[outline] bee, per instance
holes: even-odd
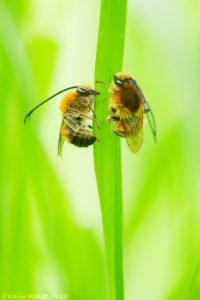
[[[62,152],[63,146],[65,141],[79,147],[87,147],[93,144],[97,139],[95,135],[91,130],[92,126],[86,121],[90,120],[94,120],[98,126],[96,121],[96,117],[92,108],[93,102],[95,98],[99,93],[89,86],[85,85],[79,86],[73,86],[62,90],[53,95],[45,100],[41,102],[30,110],[25,117],[24,122],[25,124],[27,120],[36,109],[56,96],[68,90],[75,89],[67,93],[62,100],[60,104],[60,109],[62,113],[62,118],[59,135],[58,146],[58,156],[62,156]]]
[[[130,147],[131,151],[135,153],[139,151],[143,141],[143,134],[144,114],[146,114],[152,133],[156,142],[156,124],[154,116],[150,107],[142,91],[136,81],[136,80],[131,77],[131,75],[124,73],[118,73],[113,76],[114,78],[113,82],[109,86],[108,84],[110,94],[109,101],[109,113],[108,120],[112,125],[112,129],[114,133],[121,137],[126,138],[127,143]],[[98,81],[96,82],[104,84],[103,82]]]

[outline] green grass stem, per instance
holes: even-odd
[[[122,219],[123,212],[122,205],[121,161],[120,142],[120,138],[114,135],[106,121],[108,113],[108,92],[105,87],[101,87],[98,83],[95,88],[102,93],[97,99],[95,105],[95,112],[98,118],[100,124],[101,130],[96,129],[96,133],[99,138],[100,142],[94,145],[94,158],[96,175],[99,194],[101,207],[104,233],[106,254],[106,258],[108,282],[108,290],[109,300],[124,300],[123,275],[123,266]],[[97,46],[95,73],[95,81],[99,80],[109,84],[112,80],[114,74],[122,70],[126,14],[126,0],[101,0],[101,6],[98,41]]]

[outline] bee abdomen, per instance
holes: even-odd
[[[71,140],[71,143],[76,146],[81,147],[87,147],[93,144],[96,140],[96,135],[95,137],[92,133],[91,135],[84,136],[78,135],[73,136]]]

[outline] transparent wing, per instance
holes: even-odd
[[[126,112],[126,110],[120,110],[120,118],[122,122],[124,128],[125,136],[127,143],[129,146],[132,152],[136,153],[137,152],[138,152],[142,144],[143,140],[143,109],[142,109],[138,112],[140,113],[134,114],[135,115]]]
[[[142,99],[143,99],[145,111],[149,125],[151,129],[154,139],[155,143],[157,139],[157,134],[156,123],[154,115],[141,89],[137,83],[133,78],[132,81],[132,82],[136,89],[139,97]]]
[[[67,113],[66,114],[66,110],[63,114],[60,129],[58,143],[58,156],[61,156],[62,158],[62,151],[65,139],[63,137],[61,132],[62,132],[63,125],[64,126],[66,126],[70,128],[73,132],[77,133],[79,131],[80,127],[76,118],[74,118],[73,114]]]
[[[152,132],[154,139],[155,143],[157,139],[157,134],[156,123],[154,115],[146,99],[145,100],[144,104],[145,106],[145,110],[148,122]]]
[[[62,157],[62,151],[64,143],[64,138],[62,137],[61,130],[62,126],[63,128],[64,122],[64,118],[63,116],[60,128],[59,136],[58,143],[58,153],[57,151],[58,156]]]
[[[79,121],[72,115],[68,114],[63,117],[63,121],[70,129],[76,133],[78,133],[78,132],[80,128],[80,126]]]

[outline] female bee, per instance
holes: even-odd
[[[114,75],[114,79],[109,88],[110,93],[109,102],[109,112],[108,121],[111,122],[113,131],[118,135],[125,138],[130,148],[134,152],[138,152],[142,144],[143,140],[143,117],[145,112],[147,114],[147,118],[155,140],[156,142],[156,125],[154,116],[147,101],[146,100],[143,93],[137,83],[129,74],[123,73],[118,73]]]
[[[93,111],[92,106],[95,96],[100,94],[89,86],[81,85],[83,86],[75,86],[67,88],[58,92],[40,103],[33,108],[25,117],[24,122],[25,123],[32,113],[39,107],[59,94],[63,92],[72,89],[76,90],[72,91],[65,95],[60,104],[60,109],[62,112],[62,119],[59,136],[58,147],[58,155],[62,157],[62,151],[64,140],[76,146],[81,147],[87,147],[95,142],[98,139],[90,129],[92,126],[87,124],[87,119],[96,121],[96,117]],[[92,112],[93,116],[90,116]]]

